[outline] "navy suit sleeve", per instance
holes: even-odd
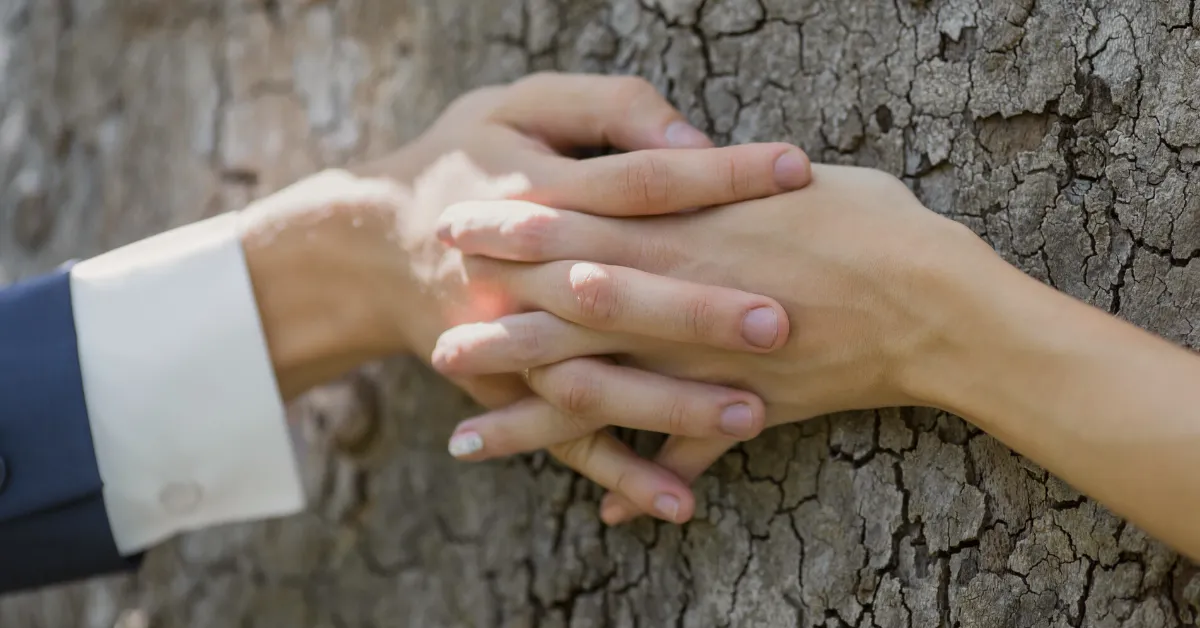
[[[57,583],[136,567],[139,557],[121,557],[116,549],[103,500],[102,483],[96,462],[79,365],[68,272],[63,271],[0,289],[0,593]]]

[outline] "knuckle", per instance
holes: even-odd
[[[529,260],[541,260],[548,249],[548,244],[553,237],[556,221],[554,216],[542,213],[532,213],[521,218],[512,223],[505,234],[511,242],[518,257]]]
[[[649,96],[658,94],[657,89],[647,80],[641,77],[633,76],[623,76],[615,79],[616,83],[614,91],[616,98],[627,110],[632,107],[640,100]]]
[[[731,199],[739,199],[744,197],[751,191],[752,185],[752,173],[734,158],[726,158],[722,167],[726,175],[726,191]]]
[[[615,77],[615,82],[612,92],[613,103],[612,108],[616,116],[608,121],[608,125],[616,125],[618,120],[628,120],[636,117],[645,102],[660,99],[658,90],[648,81],[641,77],[631,76]]]
[[[631,158],[625,166],[620,184],[621,197],[633,208],[653,208],[663,205],[671,198],[672,184],[668,168],[659,159],[649,156],[642,156],[637,158]]]
[[[578,417],[594,415],[602,404],[600,389],[594,378],[580,373],[573,373],[568,375],[561,390],[559,398],[561,408],[569,414]]]
[[[678,435],[684,435],[688,433],[688,429],[690,413],[690,406],[686,400],[679,396],[673,396],[670,402],[666,413],[668,433]]]
[[[516,328],[513,339],[515,359],[518,363],[527,365],[540,364],[544,353],[544,343],[542,337],[542,327],[533,321]]]
[[[684,309],[685,317],[684,323],[686,332],[693,339],[704,339],[713,335],[716,325],[716,307],[711,299],[701,296],[690,300]]]
[[[597,436],[593,433],[577,439],[554,445],[549,448],[550,453],[565,464],[585,474],[590,470],[595,454],[597,443]]]
[[[610,326],[618,319],[622,305],[618,286],[612,277],[597,265],[587,265],[586,267],[576,266],[571,273],[571,291],[576,300],[578,314],[589,325],[602,328]]]
[[[632,469],[627,465],[622,465],[618,471],[612,487],[615,492],[622,494],[627,494],[629,488],[634,479]]]
[[[560,418],[568,427],[569,432],[575,434],[586,434],[590,432],[594,432],[598,427],[594,425],[584,417],[566,413]]]
[[[606,84],[605,114],[598,116],[591,121],[597,132],[610,144],[618,142],[617,136],[623,134],[623,127],[628,120],[644,115],[641,108],[647,100],[658,96],[658,92],[651,83],[640,77],[630,76],[608,77],[610,82]]]

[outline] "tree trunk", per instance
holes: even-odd
[[[724,142],[787,140],[804,147],[816,160],[878,167],[903,177],[930,208],[969,225],[1013,263],[1038,279],[1185,345],[1200,344],[1200,7],[1191,0],[263,0],[1,0],[0,261],[12,280],[231,208],[323,167],[382,154],[403,144],[463,90],[545,69],[639,74],[652,80],[699,125]],[[19,595],[0,601],[0,627],[107,627],[672,626],[1035,627],[1200,625],[1200,577],[1195,566],[956,417],[923,409],[853,413],[777,429],[731,453],[697,484],[697,520],[681,527],[644,522],[610,531],[597,520],[598,489],[539,455],[486,465],[457,464],[444,451],[448,431],[472,406],[414,362],[399,361],[318,391],[294,405],[311,445],[304,466],[311,493],[309,513],[289,519],[188,534],[151,552],[140,574]],[[658,441],[638,434],[638,446],[651,449]]]

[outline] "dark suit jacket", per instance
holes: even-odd
[[[62,271],[0,289],[0,593],[137,567],[138,558],[122,558],[116,549],[102,495],[102,482],[96,461],[79,366],[68,272]]]

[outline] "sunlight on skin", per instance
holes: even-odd
[[[450,325],[493,319],[513,311],[515,304],[498,290],[469,282],[460,250],[447,248],[436,236],[430,237],[429,229],[436,229],[437,217],[446,207],[465,200],[502,200],[525,194],[532,188],[529,178],[520,172],[491,177],[462,151],[455,151],[438,159],[424,172],[415,179],[412,198],[413,212],[422,225],[406,225],[403,214],[396,215],[395,232],[412,257],[412,270],[421,286],[434,287],[432,296],[440,302],[445,297],[447,284],[468,288],[467,303],[454,311],[448,312]],[[437,281],[450,276],[457,276],[457,282]]]
[[[447,207],[461,202],[499,200],[519,197],[531,189],[530,177],[518,172],[497,176],[490,175],[476,164],[461,150],[442,155],[424,171],[415,177],[412,189],[392,180],[380,178],[359,178],[347,171],[334,169],[323,171],[254,202],[243,211],[245,232],[257,238],[266,238],[284,229],[299,226],[312,226],[343,213],[380,211],[383,207],[394,213],[394,230],[389,236],[396,239],[413,225],[406,224],[405,212],[421,217],[436,216]],[[418,241],[424,233],[416,234],[409,232],[408,241]]]
[[[378,222],[363,219],[392,215],[386,221],[392,227],[381,235],[396,245],[398,254],[406,255],[410,262],[410,270],[422,294],[440,303],[455,304],[445,315],[449,326],[493,319],[513,311],[514,304],[497,289],[468,279],[460,251],[448,247],[431,235],[439,214],[448,206],[467,200],[498,200],[519,197],[531,189],[529,178],[519,172],[492,177],[461,151],[456,151],[441,156],[415,178],[411,188],[385,178],[361,178],[341,170],[325,171],[255,202],[243,212],[245,236],[260,244],[268,244],[285,230],[305,229],[307,238],[319,237],[318,227],[331,220],[349,220],[352,228],[378,228]],[[465,296],[450,294],[464,289],[468,290]]]
[[[427,360],[437,336],[449,326],[493,319],[514,312],[515,304],[503,296],[502,287],[468,275],[461,252],[437,240],[438,218],[447,204],[465,200],[502,199],[525,193],[530,188],[529,177],[518,173],[490,175],[463,151],[444,151],[435,159],[419,159],[422,169],[404,167],[412,161],[390,158],[369,175],[349,170],[325,170],[257,201],[242,211],[243,245],[253,271],[281,278],[255,288],[266,330],[282,327],[289,321],[327,321],[321,325],[310,325],[306,336],[267,336],[273,358],[285,384],[280,386],[287,399],[366,360],[413,352]],[[484,405],[504,405],[529,394],[518,375],[451,378]],[[338,355],[319,366],[305,367],[315,355]],[[293,343],[286,338],[305,339]]]

